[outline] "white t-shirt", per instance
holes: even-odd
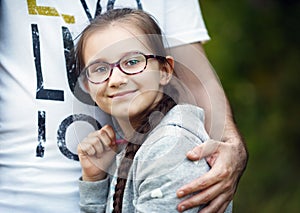
[[[79,93],[70,56],[70,52],[74,46],[73,40],[80,35],[81,30],[89,23],[89,18],[94,17],[97,6],[97,0],[0,0],[0,70],[1,74],[0,83],[0,203],[0,212],[61,212],[79,212],[78,203],[79,199],[78,186],[78,179],[81,174],[80,166],[76,152],[77,144],[91,131],[106,123],[108,119],[98,108],[92,105]],[[118,0],[114,1],[101,0],[99,9],[104,13],[107,7],[114,4],[114,7],[141,7],[155,16],[167,37],[173,37],[188,43],[199,41],[204,41],[209,39],[200,11],[197,0],[140,0]],[[168,43],[172,46],[177,44]]]

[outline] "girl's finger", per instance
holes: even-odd
[[[95,154],[96,152],[96,151],[93,146],[94,145],[92,145],[88,142],[87,141],[85,138],[80,144],[79,142],[78,150],[79,150],[78,152],[83,155],[86,155],[91,156]]]
[[[99,135],[98,136],[103,147],[104,151],[108,151],[111,150],[111,146],[115,145],[114,144],[114,141],[111,139],[106,131],[99,131]]]
[[[116,135],[114,129],[113,130],[112,126],[108,125],[106,125],[101,129],[106,132],[107,136],[111,139],[112,143],[114,143],[116,139]]]

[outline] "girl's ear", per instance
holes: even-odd
[[[163,85],[167,85],[170,81],[171,80],[174,69],[174,58],[170,56],[166,56],[167,63],[163,65],[163,66],[160,73],[161,77],[160,75],[160,84]]]

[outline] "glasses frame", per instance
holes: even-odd
[[[100,84],[105,82],[108,81],[112,74],[114,68],[116,67],[122,72],[127,75],[134,75],[138,74],[142,72],[146,69],[148,63],[148,59],[154,58],[160,60],[165,60],[165,57],[151,54],[146,54],[139,52],[132,52],[125,54],[123,57],[116,62],[114,63],[110,63],[98,60],[95,61],[90,64],[84,68],[84,71],[89,82],[93,83],[94,84]],[[120,61],[121,63],[122,59],[131,54],[140,54],[144,56],[146,60],[146,61],[145,65],[143,69],[134,73],[129,73],[125,71],[121,68]],[[110,70],[108,77],[105,80],[98,82],[91,80],[88,74],[88,68],[92,65],[93,65],[100,62],[102,63],[109,64]]]

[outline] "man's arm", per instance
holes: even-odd
[[[202,213],[209,212],[224,212],[227,206],[232,199],[236,190],[239,180],[243,173],[246,167],[248,156],[246,146],[235,125],[230,106],[223,89],[213,69],[205,55],[205,53],[201,43],[187,44],[172,48],[171,53],[174,57],[176,62],[175,71],[178,78],[178,82],[186,88],[185,94],[191,94],[189,100],[201,107],[205,110],[205,126],[211,138],[213,139],[191,150],[186,156],[191,160],[197,160],[205,157],[212,168],[209,172],[190,183],[178,189],[177,193],[178,197],[183,197],[191,193],[196,192],[201,190],[201,192],[182,202],[178,206],[178,210],[188,209],[195,206],[208,203],[209,205],[201,211]],[[182,95],[182,97],[188,97],[188,95]]]

